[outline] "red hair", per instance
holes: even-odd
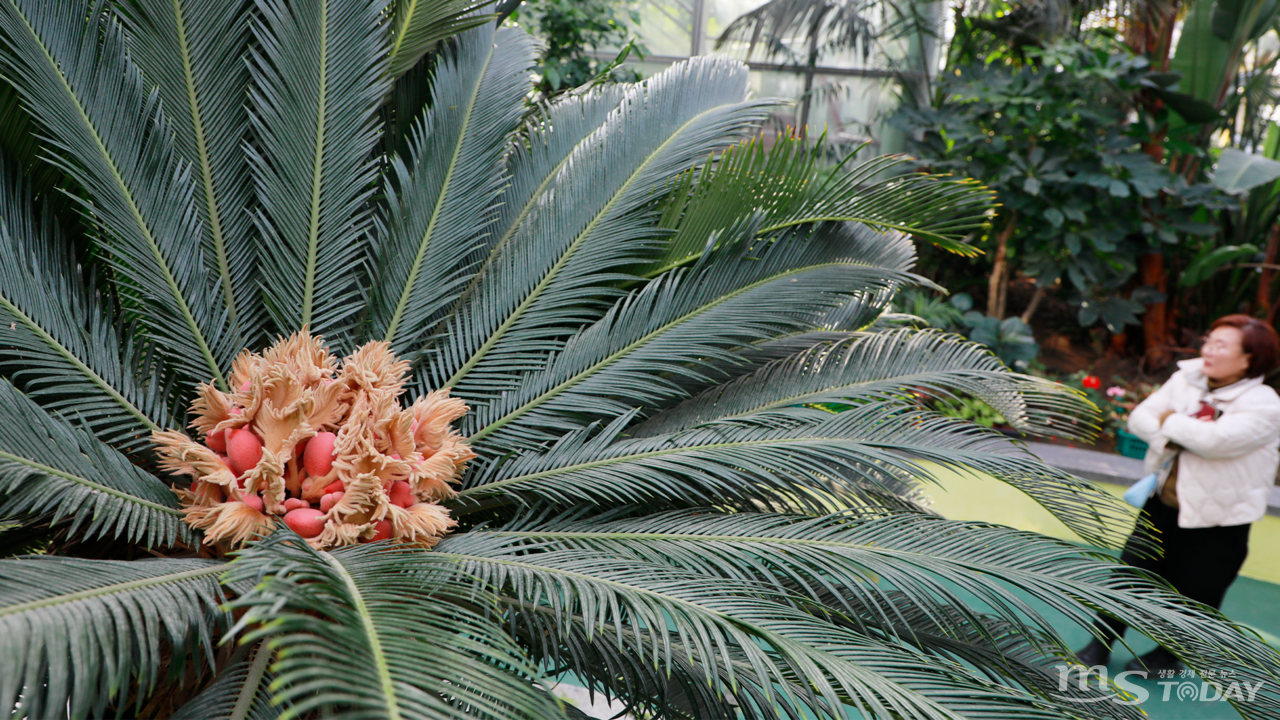
[[[1275,368],[1280,357],[1280,340],[1275,329],[1265,321],[1242,314],[1232,314],[1220,318],[1212,324],[1210,331],[1222,327],[1232,327],[1240,330],[1243,336],[1242,344],[1243,350],[1249,357],[1249,363],[1245,377],[1257,377],[1267,374]]]

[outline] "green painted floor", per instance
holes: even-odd
[[[1079,542],[1079,538],[1045,510],[1017,490],[992,479],[957,473],[933,466],[941,487],[929,489],[936,511],[948,518],[992,522]],[[1240,577],[1228,592],[1222,610],[1233,621],[1252,627],[1275,645],[1280,646],[1280,518],[1268,516],[1254,525],[1250,539],[1250,553]],[[1215,693],[1196,676],[1167,679],[1168,687],[1160,685],[1158,679],[1134,682],[1150,692],[1142,707],[1153,720],[1211,720],[1240,717],[1229,703],[1213,699]],[[1063,618],[1063,623],[1054,625],[1073,648],[1082,646],[1089,641],[1088,631]],[[1123,648],[1117,648],[1109,665],[1112,676],[1121,671],[1133,654]],[[1145,653],[1154,646],[1153,642],[1131,633],[1128,638],[1137,654]],[[1125,488],[1112,485],[1099,485],[1119,497]]]

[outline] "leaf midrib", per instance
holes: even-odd
[[[132,415],[155,433],[163,430],[145,414],[129,401],[104,379],[86,365],[82,361],[48,333],[28,315],[20,309],[0,292],[0,305],[17,318],[48,345],[52,347],[70,363],[83,373],[87,378],[113,399],[127,412]]]
[[[846,262],[833,262],[795,268],[762,279],[719,297],[714,301],[689,312],[636,340],[510,412],[486,426],[468,438],[470,443],[474,444],[495,431],[579,383],[658,336],[743,294],[764,285],[795,275],[830,267],[837,267],[861,264]]]
[[[6,460],[29,467],[49,475],[59,477],[92,490],[113,496],[131,503],[169,514],[179,518],[183,517],[182,512],[174,508],[165,506],[92,481],[87,479],[29,459],[0,450],[0,460]]]
[[[226,568],[226,563],[220,563],[210,567],[131,581],[51,597],[7,607],[0,608],[0,617],[26,612],[34,611],[71,602],[77,602],[103,596],[124,593],[143,588],[183,582],[192,579],[224,572]]]
[[[547,288],[580,247],[647,167],[672,143],[697,121],[707,115],[722,109],[725,105],[718,105],[694,116],[684,123],[641,162],[601,209],[578,235],[552,267],[530,293],[457,371],[444,383],[443,388],[454,388],[469,371],[479,363]]]
[[[204,193],[221,281],[231,323],[235,325],[237,321],[238,311],[230,274],[221,219],[221,215],[214,187],[211,163],[204,126],[204,121],[195,84],[193,63],[190,51],[182,0],[172,0],[189,106],[194,131]]]
[[[342,580],[352,602],[355,614],[359,617],[363,631],[370,641],[369,648],[374,659],[375,669],[386,703],[386,717],[390,720],[401,720],[394,684],[384,650],[376,627],[359,588],[344,566],[334,556],[327,552],[319,553]]]
[[[491,42],[482,69],[478,74],[470,96],[455,146],[447,167],[447,171],[434,207],[430,220],[422,238],[410,272],[384,338],[385,343],[393,343],[397,329],[414,288],[427,250],[431,242],[454,176],[463,147],[469,135],[470,123],[476,104],[478,96],[492,61],[496,44]]]
[[[320,0],[319,76],[318,81],[317,118],[308,237],[307,252],[300,326],[305,328],[310,325],[314,298],[316,267],[318,259],[319,225],[321,211],[327,106],[328,40],[329,28],[328,17],[329,9],[327,0]]]
[[[76,109],[82,121],[90,133],[101,156],[109,168],[120,192],[123,196],[138,227],[145,239],[156,263],[162,270],[165,281],[178,303],[184,319],[196,342],[215,381],[224,390],[228,389],[222,373],[179,288],[168,264],[165,260],[145,219],[138,207],[129,188],[96,128],[56,60],[23,11],[13,0],[8,1],[19,17],[33,40],[40,48]]]

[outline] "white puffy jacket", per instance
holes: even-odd
[[[1166,465],[1176,452],[1165,447],[1171,441],[1185,448],[1179,461],[1177,488],[1180,527],[1191,528],[1238,525],[1254,522],[1264,516],[1280,459],[1280,396],[1259,377],[1246,379],[1211,391],[1202,370],[1202,359],[1179,361],[1179,370],[1160,388],[1132,411],[1128,425],[1129,431],[1150,444],[1145,460],[1146,473],[1161,472],[1161,485],[1169,471]],[[1214,423],[1192,417],[1204,401],[1223,413]],[[1161,426],[1159,418],[1166,410],[1174,410]]]

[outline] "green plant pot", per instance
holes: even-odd
[[[1140,459],[1144,458],[1149,445],[1136,436],[1122,429],[1117,431],[1117,448],[1120,454],[1126,457]]]

